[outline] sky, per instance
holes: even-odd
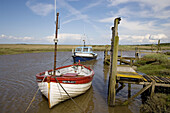
[[[114,18],[121,17],[120,25],[118,25],[119,45],[125,45],[156,44],[159,39],[161,43],[170,43],[170,0],[56,0],[56,8],[55,5],[55,0],[0,0],[0,44],[54,44],[55,32],[56,12],[59,12],[58,44],[63,45],[61,44],[78,45],[83,44],[83,40],[86,40],[86,44],[95,45],[107,45],[111,43],[111,37],[112,32],[110,28],[114,26]]]

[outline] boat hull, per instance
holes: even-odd
[[[77,56],[73,56],[73,58],[74,62],[85,61],[93,60],[97,58],[95,57],[89,57]]]
[[[87,61],[92,60],[97,58],[97,53],[95,53],[92,51],[92,47],[88,46],[84,46],[82,47],[78,47],[74,50],[72,50],[72,55],[74,62],[85,61]]]
[[[49,108],[51,108],[57,104],[68,99],[69,99],[69,97],[59,84],[60,83],[49,82],[51,83],[44,82],[42,83],[38,83],[38,85],[42,93],[43,94],[48,98],[49,104]],[[90,83],[82,84],[62,84],[61,82],[61,84],[70,96],[71,97],[75,97],[84,93],[91,87],[92,82],[88,82]]]
[[[85,66],[80,64],[73,64],[75,65],[70,65],[57,68],[56,69],[56,75],[53,75],[53,70],[51,70],[37,74],[36,77],[39,88],[42,93],[42,94],[46,96],[49,102],[49,108],[51,108],[57,104],[68,99],[70,99],[70,97],[75,97],[84,93],[91,87],[92,81],[94,75],[94,71],[88,67]]]

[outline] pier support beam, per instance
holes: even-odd
[[[104,56],[104,64],[107,64],[108,62],[108,47],[110,46],[106,45],[105,47]]]
[[[122,65],[122,51],[121,49],[120,61],[120,65]]]
[[[131,85],[132,84],[128,83],[128,98],[132,97],[131,96]]]
[[[155,88],[155,83],[157,82],[153,81],[152,80],[152,84],[151,95],[150,94],[151,98],[154,94]]]
[[[109,79],[108,98],[108,105],[111,106],[115,106],[115,96],[116,92],[115,87],[116,83],[117,67],[118,51],[119,40],[118,33],[118,25],[120,20],[121,20],[120,18],[116,18],[114,21],[114,27],[112,27],[112,35],[111,50],[111,55],[110,70]]]
[[[150,84],[146,86],[142,89],[136,94],[123,103],[123,105],[126,105],[135,98],[139,95],[145,91],[152,86],[150,85],[152,84]]]

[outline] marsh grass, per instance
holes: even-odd
[[[42,45],[26,44],[0,44],[0,55],[15,54],[29,53],[33,53],[46,52],[53,52],[54,50],[54,45]],[[76,46],[63,45],[58,45],[58,51],[70,51]]]
[[[149,54],[145,56],[141,59],[136,62],[135,63],[136,66],[138,66],[137,71],[144,73],[148,75],[161,76],[170,76],[170,59],[168,59],[167,55],[163,54]]]
[[[37,44],[0,44],[0,55],[11,54],[29,53],[36,52],[50,52],[54,51],[54,45],[47,45],[43,44],[45,45]],[[151,46],[133,45],[119,45],[119,51],[122,50],[126,51],[135,50],[136,47],[140,48],[141,50],[145,49],[143,50],[150,50],[152,49]],[[58,45],[57,48],[58,51],[73,51],[71,50],[79,46],[83,46],[81,45]],[[86,46],[91,46],[93,47],[93,51],[104,51],[106,48],[106,46],[109,51],[110,49],[111,45],[88,45]],[[168,45],[164,45],[166,46],[162,47],[162,50],[170,50],[170,46]]]
[[[141,108],[141,112],[144,113],[169,113],[170,109],[170,95],[168,95],[159,93],[157,94],[156,94],[152,97],[148,97],[146,102],[143,104],[142,104]]]

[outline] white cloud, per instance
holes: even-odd
[[[164,24],[160,24],[164,27],[169,27],[170,29],[170,23],[166,23]]]
[[[81,13],[85,11],[86,11],[86,10],[97,6],[103,2],[100,0],[95,3],[88,3],[90,4],[80,10],[78,10],[70,5],[69,3],[64,0],[57,0],[57,3],[58,7],[66,9],[69,13],[66,17],[68,18],[66,21],[62,22],[62,25],[69,23],[76,20],[82,20],[87,23],[91,25],[98,33],[101,33],[102,29],[101,31],[100,28],[95,25],[91,20],[88,15]]]
[[[141,4],[141,6],[145,5],[152,6],[150,8],[154,9],[154,11],[157,11],[163,9],[168,6],[169,6],[170,2],[169,0],[162,0],[164,1],[160,0],[155,0],[157,1],[153,0],[109,0],[110,3],[109,6],[116,6],[120,4],[122,4],[136,2]]]
[[[57,0],[57,6],[61,8],[63,8],[69,12],[67,16],[66,16],[67,18],[68,19],[61,24],[66,24],[71,22],[74,21],[79,20],[83,20],[83,21],[88,23],[92,25],[93,27],[94,25],[90,20],[88,16],[88,15],[82,13],[82,12],[86,12],[85,11],[90,9],[91,8],[95,7],[101,4],[102,2],[103,1],[99,0],[93,3],[90,3],[86,6],[81,9],[77,9],[73,7],[67,2],[64,0]]]
[[[121,22],[120,26],[121,26],[127,29],[128,30],[133,30],[139,32],[143,30],[144,31],[148,31],[146,32],[151,31],[152,31],[152,30],[157,28],[154,26],[155,22],[153,21],[149,21],[145,22],[141,21],[131,21],[124,19],[122,19]]]
[[[147,34],[145,35],[122,35],[118,36],[120,37],[120,44],[128,44],[132,45],[137,44],[154,44],[152,43],[156,44],[157,43],[159,39],[161,39],[161,43],[166,43],[168,38],[167,37],[165,34],[161,34],[153,35]]]
[[[34,4],[30,1],[32,0],[29,0],[26,2],[26,6],[30,8],[35,14],[43,16],[46,16],[54,10],[54,6],[51,4],[38,3]]]
[[[156,35],[152,35],[150,36],[150,40],[156,40],[163,39],[167,39],[168,37],[164,34],[158,34]]]
[[[116,18],[112,17],[107,17],[109,18],[106,18],[98,20],[98,22],[107,23],[112,23],[112,21]]]
[[[82,34],[74,34],[66,33],[62,33],[58,35],[58,43],[61,44],[80,44],[81,39],[83,38]],[[44,38],[49,42],[52,43],[55,37],[55,35],[51,35],[53,36],[48,36]]]
[[[85,20],[87,20],[88,16],[81,13],[81,12],[70,5],[64,0],[57,0],[57,5],[58,7],[66,9],[70,14],[75,16],[77,18],[75,19],[76,18],[73,19],[71,18],[69,19],[73,21],[74,19],[77,20],[82,20],[80,19]]]
[[[0,34],[0,39],[5,39],[16,40],[20,41],[18,40],[22,41],[31,40],[34,38],[30,37],[19,37],[13,36],[9,36],[2,34],[1,36]]]
[[[117,6],[121,4],[131,3],[132,5],[134,2],[137,3],[139,5],[138,10],[131,10],[132,7],[127,5],[128,6],[124,6],[124,8],[119,8],[119,9],[118,13],[115,14],[121,14],[123,16],[128,16],[132,15],[134,16],[138,15],[138,17],[153,18],[166,19],[170,17],[170,11],[166,10],[166,8],[170,6],[170,0],[155,0],[157,1],[153,0],[110,0],[108,5],[109,7],[112,6]]]
[[[94,3],[90,3],[85,7],[81,9],[81,12],[84,12],[89,9],[97,6],[101,4],[103,2],[100,0],[95,1]]]
[[[126,31],[131,30],[135,30],[136,31],[143,30],[147,31],[145,30],[150,30],[154,28],[154,26],[155,22],[153,21],[148,22],[136,21],[130,21],[125,18],[123,18],[122,20],[121,18],[120,25],[119,26],[124,28],[128,30]],[[117,17],[109,17],[107,18],[106,18],[99,20],[99,22],[106,23],[113,23],[115,18]]]

